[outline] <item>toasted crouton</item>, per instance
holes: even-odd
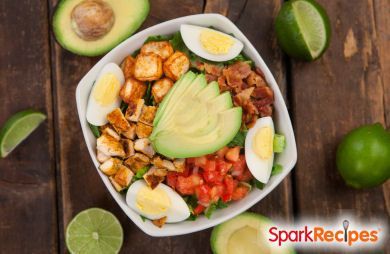
[[[116,182],[113,176],[110,176],[109,179],[111,183],[117,192],[120,192],[126,188],[124,187],[123,187],[118,183]]]
[[[140,81],[130,77],[131,78],[127,78],[124,84],[120,90],[119,94],[123,101],[129,104],[130,103],[136,103],[137,100],[142,98],[144,96],[147,89],[147,85]]]
[[[140,122],[138,122],[136,128],[136,133],[139,139],[140,138],[146,138],[150,136],[152,132],[153,128],[153,127]]]
[[[137,103],[130,103],[126,111],[125,116],[126,119],[133,122],[138,122],[139,119],[141,115],[144,104],[144,99],[140,99],[135,102]]]
[[[129,186],[133,176],[134,176],[134,173],[127,167],[123,165],[120,165],[118,170],[114,177],[115,182],[116,182],[123,187],[127,187]]]
[[[107,124],[108,125],[105,125],[101,127],[100,126],[101,132],[102,133],[109,135],[118,141],[120,140],[120,136],[111,126]]]
[[[114,175],[118,170],[120,165],[122,165],[122,161],[116,158],[110,158],[110,159],[106,161],[102,164],[99,167],[100,170],[105,174],[109,176]]]
[[[190,66],[190,62],[188,57],[187,56],[187,55],[182,52],[178,51],[177,51],[167,59],[164,63],[163,70],[164,68],[164,74],[168,77],[175,81],[177,81],[180,77],[182,75],[188,71]]]
[[[97,140],[97,150],[98,150],[108,156],[123,157],[125,156],[125,152],[123,147],[121,143],[109,135],[105,134],[102,134]]]
[[[135,59],[131,56],[127,56],[124,60],[121,65],[121,68],[124,74],[125,78],[126,79],[127,79],[134,76],[134,71]]]
[[[160,228],[161,228],[165,225],[167,218],[167,216],[165,216],[163,217],[158,219],[152,220],[152,223],[156,226]]]
[[[134,144],[132,140],[126,139],[122,139],[122,144],[124,148],[125,154],[125,158],[128,158],[134,155],[135,153],[134,148]]]
[[[149,139],[147,138],[141,138],[143,139],[139,139],[134,142],[134,149],[139,152],[141,152],[151,158],[154,156],[155,152],[153,148]]]
[[[139,120],[140,122],[151,126],[153,125],[153,121],[157,110],[157,107],[153,106],[145,106],[142,108],[142,112]]]
[[[100,162],[98,163],[103,163],[111,158],[111,157],[105,154],[98,150],[97,151],[97,156],[96,154],[97,160]]]
[[[149,53],[145,54],[139,54],[136,58],[134,73],[135,78],[141,81],[150,81],[157,80],[161,77],[163,73],[162,68],[162,61],[161,57],[153,53]]]
[[[130,129],[130,125],[129,123],[124,116],[122,112],[119,108],[117,108],[107,115],[107,119],[112,126],[120,133],[128,131],[129,127]]]
[[[153,41],[145,44],[141,47],[140,53],[142,54],[153,53],[160,56],[163,59],[161,60],[166,60],[168,57],[172,55],[174,51],[172,46],[170,42],[168,41]]]
[[[173,86],[173,82],[171,79],[167,78],[163,78],[159,80],[158,80],[153,84],[152,89],[151,91],[154,99],[157,103],[160,103],[172,87]]]
[[[146,156],[140,153],[135,153],[135,155],[128,158],[124,163],[135,173],[139,170],[146,166],[150,164],[150,159]]]
[[[185,168],[185,159],[175,159],[173,162],[174,165],[177,172],[184,172]]]
[[[165,176],[167,175],[167,170],[165,169],[158,168],[154,166],[150,168],[143,176],[144,179],[150,188],[154,189],[157,185],[165,180]]]

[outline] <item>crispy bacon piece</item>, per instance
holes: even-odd
[[[273,101],[274,98],[274,94],[271,88],[267,86],[263,86],[259,87],[256,87],[253,91],[252,96],[256,99],[260,99],[269,98]]]
[[[256,106],[258,109],[259,113],[261,117],[272,116],[272,107],[269,103],[268,105],[262,106]],[[255,101],[254,104],[256,105],[258,102]]]
[[[222,74],[223,66],[221,65],[217,65],[206,63],[204,63],[204,69],[206,73],[206,74],[210,74],[216,76],[221,76]]]
[[[231,89],[226,83],[226,78],[224,76],[220,76],[217,81],[220,89],[221,93],[225,91],[230,91]]]
[[[255,72],[256,71],[252,71],[249,75],[246,80],[246,83],[250,86],[257,86],[255,87],[267,86],[267,84],[263,77]]]
[[[245,62],[237,62],[232,65],[222,70],[223,74],[226,78],[227,84],[232,87],[241,87],[243,82],[243,79],[247,78],[248,76],[251,72],[251,68],[249,64]]]
[[[206,73],[205,75],[207,83],[209,83],[213,81],[217,81],[218,80],[218,76],[212,75],[213,74],[208,74]]]
[[[156,226],[160,228],[163,227],[163,226],[166,222],[167,218],[166,216],[161,218],[153,220],[152,219],[152,223]]]

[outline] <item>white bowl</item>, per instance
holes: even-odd
[[[174,19],[151,27],[140,32],[123,42],[112,50],[106,55],[84,76],[77,86],[76,93],[77,108],[83,133],[90,155],[98,173],[109,191],[118,204],[131,220],[142,230],[149,235],[158,237],[165,236],[181,235],[207,229],[225,221],[245,211],[258,202],[274,189],[288,174],[295,165],[297,158],[297,153],[295,139],[290,118],[284,101],[278,86],[272,74],[257,51],[244,35],[230,20],[223,16],[218,14],[198,14]],[[120,64],[125,57],[141,47],[146,38],[151,35],[170,34],[177,32],[181,24],[193,24],[207,27],[212,26],[219,30],[229,33],[233,33],[235,37],[244,43],[244,53],[253,60],[257,66],[262,70],[269,85],[273,90],[275,95],[274,110],[273,118],[275,123],[277,133],[285,134],[287,146],[284,152],[276,156],[276,163],[283,165],[283,170],[280,174],[273,176],[263,190],[256,189],[250,192],[247,197],[237,202],[230,203],[227,208],[218,210],[214,213],[210,219],[202,216],[195,221],[185,221],[173,224],[166,224],[162,228],[158,228],[149,221],[143,222],[140,216],[127,206],[125,200],[125,195],[117,193],[109,181],[108,177],[101,173],[98,168],[99,164],[96,158],[95,148],[96,146],[96,140],[88,126],[86,119],[86,113],[88,98],[93,84],[99,72],[103,66],[110,62],[114,62]]]

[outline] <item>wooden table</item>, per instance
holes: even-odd
[[[274,19],[283,1],[279,0],[179,0],[153,0],[149,17],[142,28],[170,19],[191,14],[206,12],[219,12],[229,17],[244,32],[260,53],[274,75],[286,99],[294,125],[298,149],[298,163],[290,175],[272,193],[250,210],[272,217],[292,221],[298,217],[332,218],[346,209],[362,219],[377,217],[388,219],[390,208],[390,182],[381,187],[366,190],[355,190],[345,186],[335,167],[335,149],[342,136],[353,128],[366,123],[380,122],[390,127],[390,2],[386,0],[320,0],[330,16],[333,32],[330,47],[319,61],[308,63],[296,61],[283,54],[277,44],[273,26]],[[81,210],[92,207],[99,207],[112,211],[120,220],[126,233],[122,253],[210,253],[209,240],[210,230],[178,237],[154,238],[145,235],[129,220],[106,190],[91,161],[81,133],[75,102],[75,88],[80,79],[99,59],[77,56],[62,49],[56,42],[52,34],[50,20],[57,1],[1,0],[0,5],[0,123],[17,111],[31,107],[47,112],[48,120],[8,157],[0,160],[0,253],[65,253],[64,231],[71,218]],[[390,253],[389,246],[383,252]]]

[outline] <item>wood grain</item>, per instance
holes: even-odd
[[[388,56],[380,54],[380,48],[386,46],[378,41],[378,30],[377,15],[375,10],[374,1],[328,1],[320,1],[330,15],[333,34],[330,47],[322,58],[312,63],[306,63],[293,61],[291,72],[292,98],[296,135],[298,147],[298,163],[296,169],[296,185],[298,215],[302,217],[311,216],[315,218],[331,218],[347,211],[361,219],[370,220],[378,217],[388,219],[389,211],[385,207],[384,189],[380,187],[366,190],[355,190],[346,186],[337,171],[335,164],[335,154],[337,146],[343,136],[352,129],[361,125],[376,122],[385,123],[385,114],[384,101],[388,99],[389,79],[384,68],[389,64],[384,62]],[[381,14],[381,23],[388,19],[388,9]],[[375,5],[384,5],[385,1],[375,1]],[[386,39],[381,38],[382,43],[386,43]],[[381,24],[381,29],[388,29]],[[390,34],[385,32],[387,39]]]
[[[0,159],[0,253],[57,253],[56,193],[55,182],[53,136],[51,87],[50,80],[50,66],[47,19],[47,8],[45,4],[39,5],[34,1],[19,1],[5,0],[0,2],[0,99],[1,103],[0,112],[0,125],[4,123],[6,119],[16,112],[29,108],[41,110],[47,114],[49,118],[36,131],[5,159]]]

